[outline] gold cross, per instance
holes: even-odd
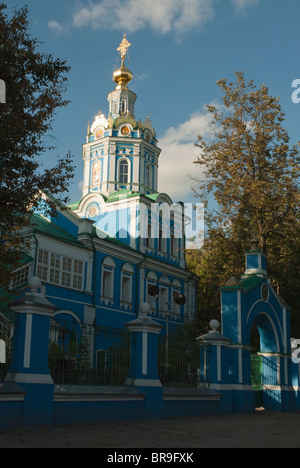
[[[126,34],[124,34],[123,39],[118,49],[117,50],[120,54],[122,59],[125,59],[128,50],[131,45],[132,44],[128,42],[126,38]]]

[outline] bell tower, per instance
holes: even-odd
[[[144,122],[135,118],[135,103],[138,96],[127,87],[133,78],[132,72],[126,67],[125,62],[130,45],[125,35],[118,49],[121,57],[121,67],[114,71],[113,78],[116,88],[108,94],[109,107],[107,117],[101,111],[95,118],[87,133],[86,142],[83,146],[84,174],[82,193],[82,199],[92,195],[98,194],[107,198],[114,193],[121,191],[137,192],[145,195],[157,193],[158,181],[158,163],[161,150],[157,146],[156,132],[148,116]]]

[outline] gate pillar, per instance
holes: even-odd
[[[57,308],[38,292],[41,286],[40,278],[34,277],[29,280],[29,284],[30,291],[24,296],[10,304],[11,308],[16,314],[15,329],[14,334],[12,356],[12,362],[7,374],[6,381],[12,383],[16,383],[23,388],[26,392],[23,411],[23,425],[51,425],[53,421],[53,406],[54,386],[48,366],[48,354],[49,338],[50,318]]]
[[[146,395],[145,406],[145,415],[146,419],[157,419],[162,417],[163,411],[163,390],[158,373],[158,337],[163,327],[146,315],[150,312],[150,305],[145,303],[140,305],[140,313],[139,317],[126,325],[130,332],[131,353],[130,360],[130,371],[128,379],[132,380],[134,385]]]

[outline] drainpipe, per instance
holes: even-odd
[[[37,276],[37,264],[38,256],[39,242],[36,236],[36,234],[33,230],[33,236],[36,243],[35,251],[34,268],[34,275],[32,276]]]
[[[92,234],[90,234],[91,242],[93,250],[93,278],[92,282],[93,298],[93,305],[95,308],[96,304],[95,292],[96,284],[96,262],[97,258],[96,251],[97,253],[96,248],[93,241],[93,237]]]

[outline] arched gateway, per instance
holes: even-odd
[[[267,274],[267,261],[266,256],[258,247],[258,243],[253,240],[251,250],[245,254],[246,258],[246,270],[244,275],[240,277],[232,277],[221,289],[222,317],[222,334],[232,342],[227,348],[228,376],[219,385],[215,385],[215,389],[225,391],[231,388],[233,401],[233,409],[239,412],[251,411],[258,405],[267,409],[278,410],[290,410],[293,394],[293,388],[291,384],[291,347],[290,324],[290,310],[283,300],[276,293]],[[253,330],[258,330],[256,348],[254,353],[251,338]]]

